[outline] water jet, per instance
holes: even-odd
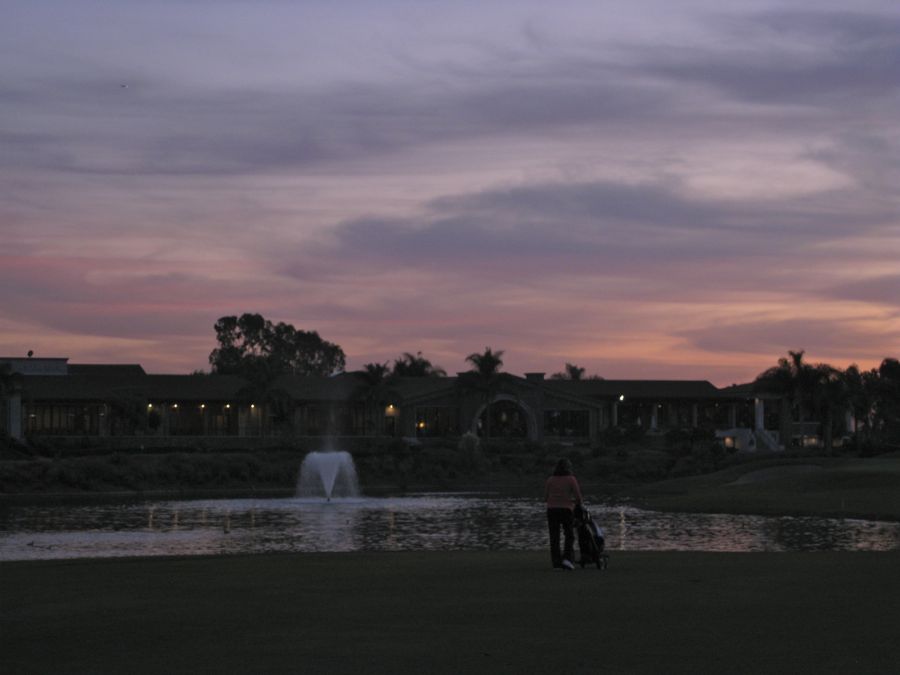
[[[303,498],[322,497],[329,501],[334,497],[355,497],[359,496],[358,478],[352,456],[347,451],[331,451],[327,452],[311,452],[307,454],[301,465],[296,495]]]

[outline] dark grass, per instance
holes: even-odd
[[[897,673],[900,662],[896,633],[900,620],[900,553],[615,553],[606,573],[590,569],[568,573],[548,570],[546,552],[457,552],[316,554],[170,559],[86,560],[0,564],[0,649],[5,673],[556,673]]]
[[[802,515],[857,518],[900,521],[900,457],[833,459],[811,458],[801,462],[813,470],[796,472],[796,468],[786,464],[787,471],[779,476],[778,465],[765,465],[765,478],[741,483],[741,477],[760,470],[760,466],[739,466],[711,474],[667,481],[636,487],[633,492],[637,503],[649,509],[690,512],[717,512],[768,515]]]

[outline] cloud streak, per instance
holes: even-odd
[[[570,360],[611,377],[704,376],[727,382],[754,376],[789,348],[807,348],[815,360],[876,359],[897,348],[900,243],[900,123],[896,118],[900,15],[890,4],[869,0],[848,11],[833,3],[710,3],[626,5],[571,2],[564,12],[536,2],[481,6],[476,29],[468,5],[427,7],[400,1],[335,7],[317,3],[207,4],[154,1],[109,7],[86,0],[25,7],[0,28],[0,281],[3,285],[0,351],[20,353],[39,336],[41,350],[101,360],[136,360],[157,371],[205,366],[217,316],[251,310],[319,332],[347,349],[352,366],[421,349],[452,372],[485,343],[508,351],[510,370],[556,370]]]

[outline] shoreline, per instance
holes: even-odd
[[[884,456],[873,458],[826,458],[774,463],[770,461],[734,466],[717,472],[653,482],[612,482],[584,474],[578,476],[588,503],[620,503],[648,510],[668,512],[801,517],[805,516],[900,522],[900,456]],[[179,485],[170,477],[170,485],[156,487],[151,483],[138,489],[105,489],[101,482],[92,490],[75,485],[60,490],[48,485],[45,492],[39,489],[0,493],[0,508],[30,505],[53,505],[123,501],[172,501],[241,498],[289,498],[295,494],[294,480],[283,480],[278,484],[231,480],[221,485]],[[495,472],[479,476],[458,476],[452,479],[375,478],[362,486],[362,494],[373,497],[427,492],[496,494],[541,499],[545,476],[534,472]]]

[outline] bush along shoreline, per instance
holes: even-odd
[[[401,439],[356,439],[345,448],[353,455],[363,492],[371,495],[422,490],[465,490],[506,491],[540,496],[544,480],[559,457],[570,458],[580,481],[593,493],[658,509],[758,513],[816,513],[823,510],[832,515],[882,516],[900,520],[900,504],[894,494],[900,495],[900,470],[892,471],[900,461],[887,458],[878,471],[861,471],[859,467],[878,460],[849,455],[824,457],[810,452],[772,453],[733,453],[700,434],[673,434],[653,439],[617,434],[595,448],[521,441],[481,441],[469,433],[460,438],[411,444]],[[115,451],[107,448],[62,448],[50,446],[0,446],[0,503],[58,498],[146,497],[165,495],[186,498],[208,496],[291,496],[294,492],[302,459],[312,448],[293,442],[281,448],[223,451],[188,445],[163,449]],[[833,479],[825,485],[820,476],[731,487],[741,475],[768,467],[799,465],[829,468]],[[802,500],[803,491],[818,494],[817,500]],[[792,501],[776,498],[780,491],[795,495]]]
[[[341,439],[332,445],[352,453],[362,486],[377,490],[407,490],[421,487],[448,489],[463,487],[516,487],[539,489],[560,456],[569,458],[583,483],[634,484],[713,470],[737,458],[707,438],[652,444],[627,434],[610,435],[603,444],[594,447],[513,440],[482,441],[471,433],[456,439],[437,439],[410,443],[403,439]],[[220,450],[184,443],[165,448],[117,450],[105,447],[55,445],[50,441],[28,446],[4,446],[0,455],[0,494],[81,493],[216,490],[292,492],[302,460],[308,451],[330,447],[318,439],[309,444],[290,442],[279,448]]]

